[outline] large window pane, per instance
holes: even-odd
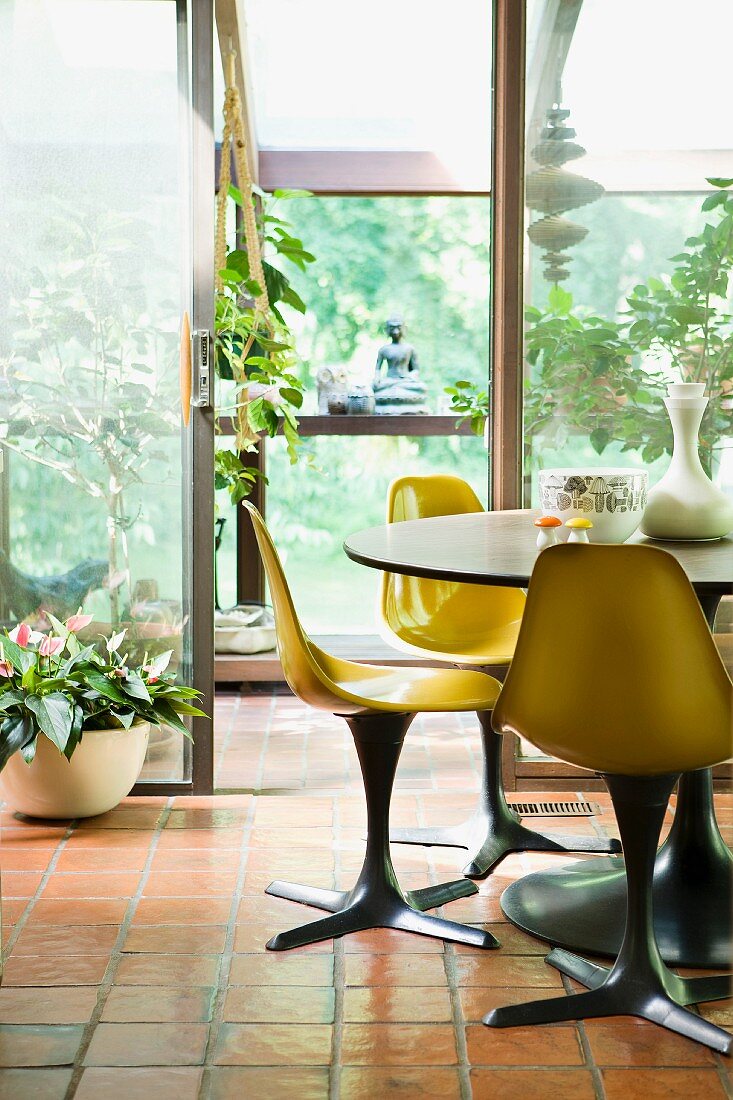
[[[298,345],[312,383],[319,368],[326,366],[344,368],[353,383],[371,381],[379,347],[387,340],[383,325],[392,312],[402,314],[406,327],[405,338],[417,349],[420,375],[427,387],[427,403],[432,413],[445,412],[445,387],[461,377],[484,384],[488,375],[489,199],[460,197],[338,198],[311,197],[283,203],[283,216],[290,219],[306,247],[317,259],[302,275],[295,271],[293,282],[309,309],[302,321],[294,315],[292,324],[299,325]],[[316,412],[314,400],[306,411]]]
[[[387,486],[392,479],[408,472],[417,475],[451,472],[469,481],[485,505],[487,497],[486,454],[482,439],[472,436],[444,438],[376,437],[334,437],[315,440],[315,458],[321,472],[317,473],[302,465],[290,468],[280,439],[268,445],[268,522],[283,557],[296,604],[307,630],[316,633],[376,633],[377,572],[352,562],[344,553],[341,543],[349,533],[385,522]]]
[[[733,342],[728,275],[733,265],[733,239],[721,240],[715,274],[702,256],[704,234],[712,235],[733,211],[733,198],[708,199],[715,191],[705,177],[733,177],[733,147],[726,109],[726,52],[733,30],[733,8],[723,0],[706,0],[694,7],[651,0],[642,5],[630,1],[584,0],[574,21],[561,6],[539,0],[529,6],[526,189],[528,235],[525,239],[525,300],[529,308],[525,330],[525,500],[536,504],[536,471],[540,466],[645,465],[653,482],[666,470],[671,433],[661,399],[668,379],[708,381],[715,422],[704,457],[718,482],[733,493]]]

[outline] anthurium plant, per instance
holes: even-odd
[[[107,640],[104,654],[93,645],[82,646],[76,632],[89,625],[92,617],[78,613],[63,623],[48,614],[53,630],[51,634],[36,633],[24,622],[0,636],[0,771],[18,750],[29,765],[35,757],[38,737],[43,733],[69,761],[88,729],[128,729],[136,722],[146,722],[156,726],[168,725],[191,738],[182,716],[206,716],[190,701],[200,695],[195,689],[176,683],[174,675],[166,673],[172,652],[160,654],[136,667],[128,665],[127,654],[122,652],[126,632],[122,631]]]

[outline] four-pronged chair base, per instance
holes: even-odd
[[[491,934],[482,930],[426,914],[424,910],[437,907],[455,899],[478,893],[474,883],[464,879],[403,894],[395,883],[382,882],[378,887],[360,881],[352,892],[341,892],[310,887],[276,880],[265,890],[268,894],[324,909],[332,915],[274,936],[266,945],[269,950],[286,950],[353,932],[376,928],[391,928],[484,948],[496,948],[500,944]]]
[[[488,1013],[483,1022],[490,1027],[524,1026],[618,1015],[631,1015],[646,1019],[728,1055],[733,1045],[733,1037],[729,1033],[686,1009],[685,1005],[726,998],[731,995],[732,975],[684,979],[667,970],[656,975],[656,981],[638,982],[638,976],[624,968],[603,968],[562,949],[555,949],[547,957],[546,961],[568,976],[588,987],[588,992],[564,997],[557,997],[497,1008]]]
[[[480,809],[469,820],[457,826],[438,828],[391,829],[390,842],[421,845],[466,848],[469,854],[469,860],[462,873],[470,878],[482,878],[487,876],[505,856],[513,852],[532,851],[571,853],[607,853],[620,851],[620,843],[615,839],[575,835],[547,834],[530,829],[521,824],[513,814],[489,813]]]
[[[462,873],[470,878],[482,878],[487,876],[507,854],[524,851],[610,853],[620,852],[620,842],[614,839],[536,832],[524,826],[506,801],[502,769],[502,736],[493,730],[491,712],[478,712],[481,735],[483,767],[479,804],[469,820],[454,827],[390,829],[390,842],[465,848],[469,853],[469,861]]]

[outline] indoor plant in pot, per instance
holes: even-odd
[[[200,695],[195,689],[175,683],[175,677],[166,671],[171,654],[166,652],[136,667],[127,664],[127,655],[120,652],[125,636],[124,630],[108,640],[103,654],[93,645],[82,646],[76,632],[88,625],[91,617],[77,614],[62,623],[51,615],[53,633],[46,635],[34,632],[24,622],[0,638],[0,793],[14,809],[31,816],[46,818],[73,818],[93,816],[110,810],[130,791],[138,777],[144,761],[151,726],[169,725],[189,737],[182,715],[204,715],[190,700]]]

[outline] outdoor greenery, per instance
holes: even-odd
[[[124,630],[106,640],[104,654],[94,645],[81,645],[76,633],[91,623],[91,616],[78,614],[63,623],[51,616],[53,631],[48,635],[34,632],[24,623],[0,638],[0,771],[15,752],[20,751],[26,763],[33,763],[39,735],[43,734],[70,760],[87,729],[128,729],[137,721],[170,726],[191,738],[181,716],[206,716],[189,701],[199,696],[197,690],[175,683],[175,676],[166,672],[173,651],[166,652],[136,667],[128,664],[128,653],[119,653],[125,638]]]
[[[651,463],[672,450],[672,433],[668,418],[659,415],[668,379],[704,382],[710,399],[700,431],[701,461],[711,473],[716,453],[733,431],[733,325],[729,305],[729,283],[733,260],[733,179],[709,179],[715,191],[702,202],[703,229],[684,240],[684,251],[672,257],[673,271],[661,277],[651,276],[635,285],[618,317],[607,317],[574,307],[573,295],[559,286],[549,288],[547,308],[526,307],[525,353],[528,368],[524,401],[526,453],[537,465],[545,448],[561,449],[573,434],[585,434],[597,455],[602,455],[611,443],[638,453],[642,462]],[[478,432],[489,406],[488,392],[464,380],[447,389],[456,411],[469,419]]]

